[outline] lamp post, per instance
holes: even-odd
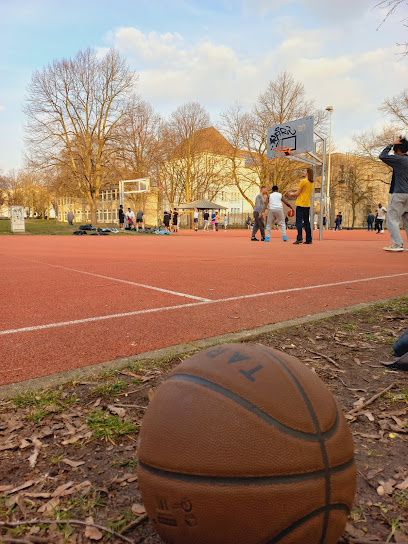
[[[332,120],[333,106],[326,107],[326,111],[328,111],[330,115],[329,143],[328,158],[328,166],[326,196],[326,203],[327,223],[327,227],[330,228],[330,211],[331,205],[330,196],[331,174],[331,163],[332,141]]]

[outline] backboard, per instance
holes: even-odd
[[[314,151],[314,118],[311,116],[306,118],[300,119],[269,127],[267,133],[268,150],[267,155],[268,159],[282,157],[282,155],[274,152],[274,148],[287,147],[291,149],[291,155],[297,155],[305,153],[310,153]]]
[[[150,193],[150,178],[140,178],[133,180],[123,180],[119,181],[119,198],[120,204],[125,205],[125,195],[129,194]]]

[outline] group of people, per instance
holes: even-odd
[[[254,222],[251,239],[253,241],[260,241],[256,236],[259,230],[261,234],[261,241],[269,242],[272,226],[276,222],[281,232],[283,241],[287,242],[285,217],[283,203],[287,206],[294,212],[292,205],[287,201],[279,190],[278,186],[272,186],[272,191],[266,200],[266,196],[268,192],[266,186],[262,186],[260,192],[256,197],[253,215],[254,215]],[[292,197],[296,197],[296,219],[297,237],[294,244],[298,245],[303,243],[303,229],[305,232],[305,244],[309,245],[312,244],[312,238],[310,220],[310,206],[313,189],[313,172],[312,168],[302,169],[302,178],[296,191],[288,191],[287,196]],[[268,211],[267,215],[266,236],[265,231],[264,216],[267,209]]]
[[[384,233],[384,222],[386,218],[387,210],[386,208],[382,206],[382,203],[379,203],[374,216],[371,210],[367,217],[367,227],[368,231],[373,231],[375,230],[377,234]]]
[[[180,213],[175,207],[171,212],[166,211],[164,212],[163,221],[165,230],[171,233],[178,232],[179,226]],[[218,211],[212,211],[210,220],[210,212],[207,210],[203,210],[203,231],[208,233],[209,229],[210,221],[214,232],[217,232],[220,224],[220,216]],[[194,229],[196,233],[199,228],[199,211],[196,207],[193,214]],[[228,220],[227,215],[224,216],[224,230],[227,230]]]
[[[121,230],[132,230],[139,231],[139,229],[144,230],[144,213],[141,209],[136,214],[129,207],[126,213],[124,212],[123,205],[120,205],[118,212],[119,225]]]

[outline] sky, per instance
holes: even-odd
[[[220,112],[237,102],[249,109],[271,79],[285,69],[304,84],[307,97],[314,99],[318,108],[333,106],[333,141],[338,151],[353,151],[353,135],[379,126],[386,121],[378,109],[384,98],[397,95],[408,84],[408,58],[400,59],[396,43],[406,41],[406,28],[401,23],[404,14],[396,14],[377,30],[385,12],[374,8],[378,0],[169,0],[72,0],[68,2],[57,0],[0,0],[0,170],[6,171],[23,166],[25,116],[22,111],[26,89],[33,71],[39,70],[55,59],[67,58],[90,46],[100,54],[114,46],[126,58],[130,68],[139,74],[138,92],[163,118],[186,101],[199,101],[209,112],[215,126]]]

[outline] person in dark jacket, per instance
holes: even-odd
[[[367,217],[367,225],[368,231],[374,231],[373,226],[375,219],[375,218],[374,214],[370,211],[370,212]]]
[[[123,230],[124,226],[125,218],[124,210],[123,209],[123,205],[120,205],[120,207],[118,211],[118,217],[120,229]]]
[[[408,239],[408,142],[406,138],[400,137],[397,141],[387,146],[378,157],[393,169],[390,190],[391,197],[389,201],[387,217],[387,225],[393,245],[383,249],[387,251],[398,252],[404,252],[404,244],[400,230],[401,219]],[[390,155],[391,148],[395,154]]]

